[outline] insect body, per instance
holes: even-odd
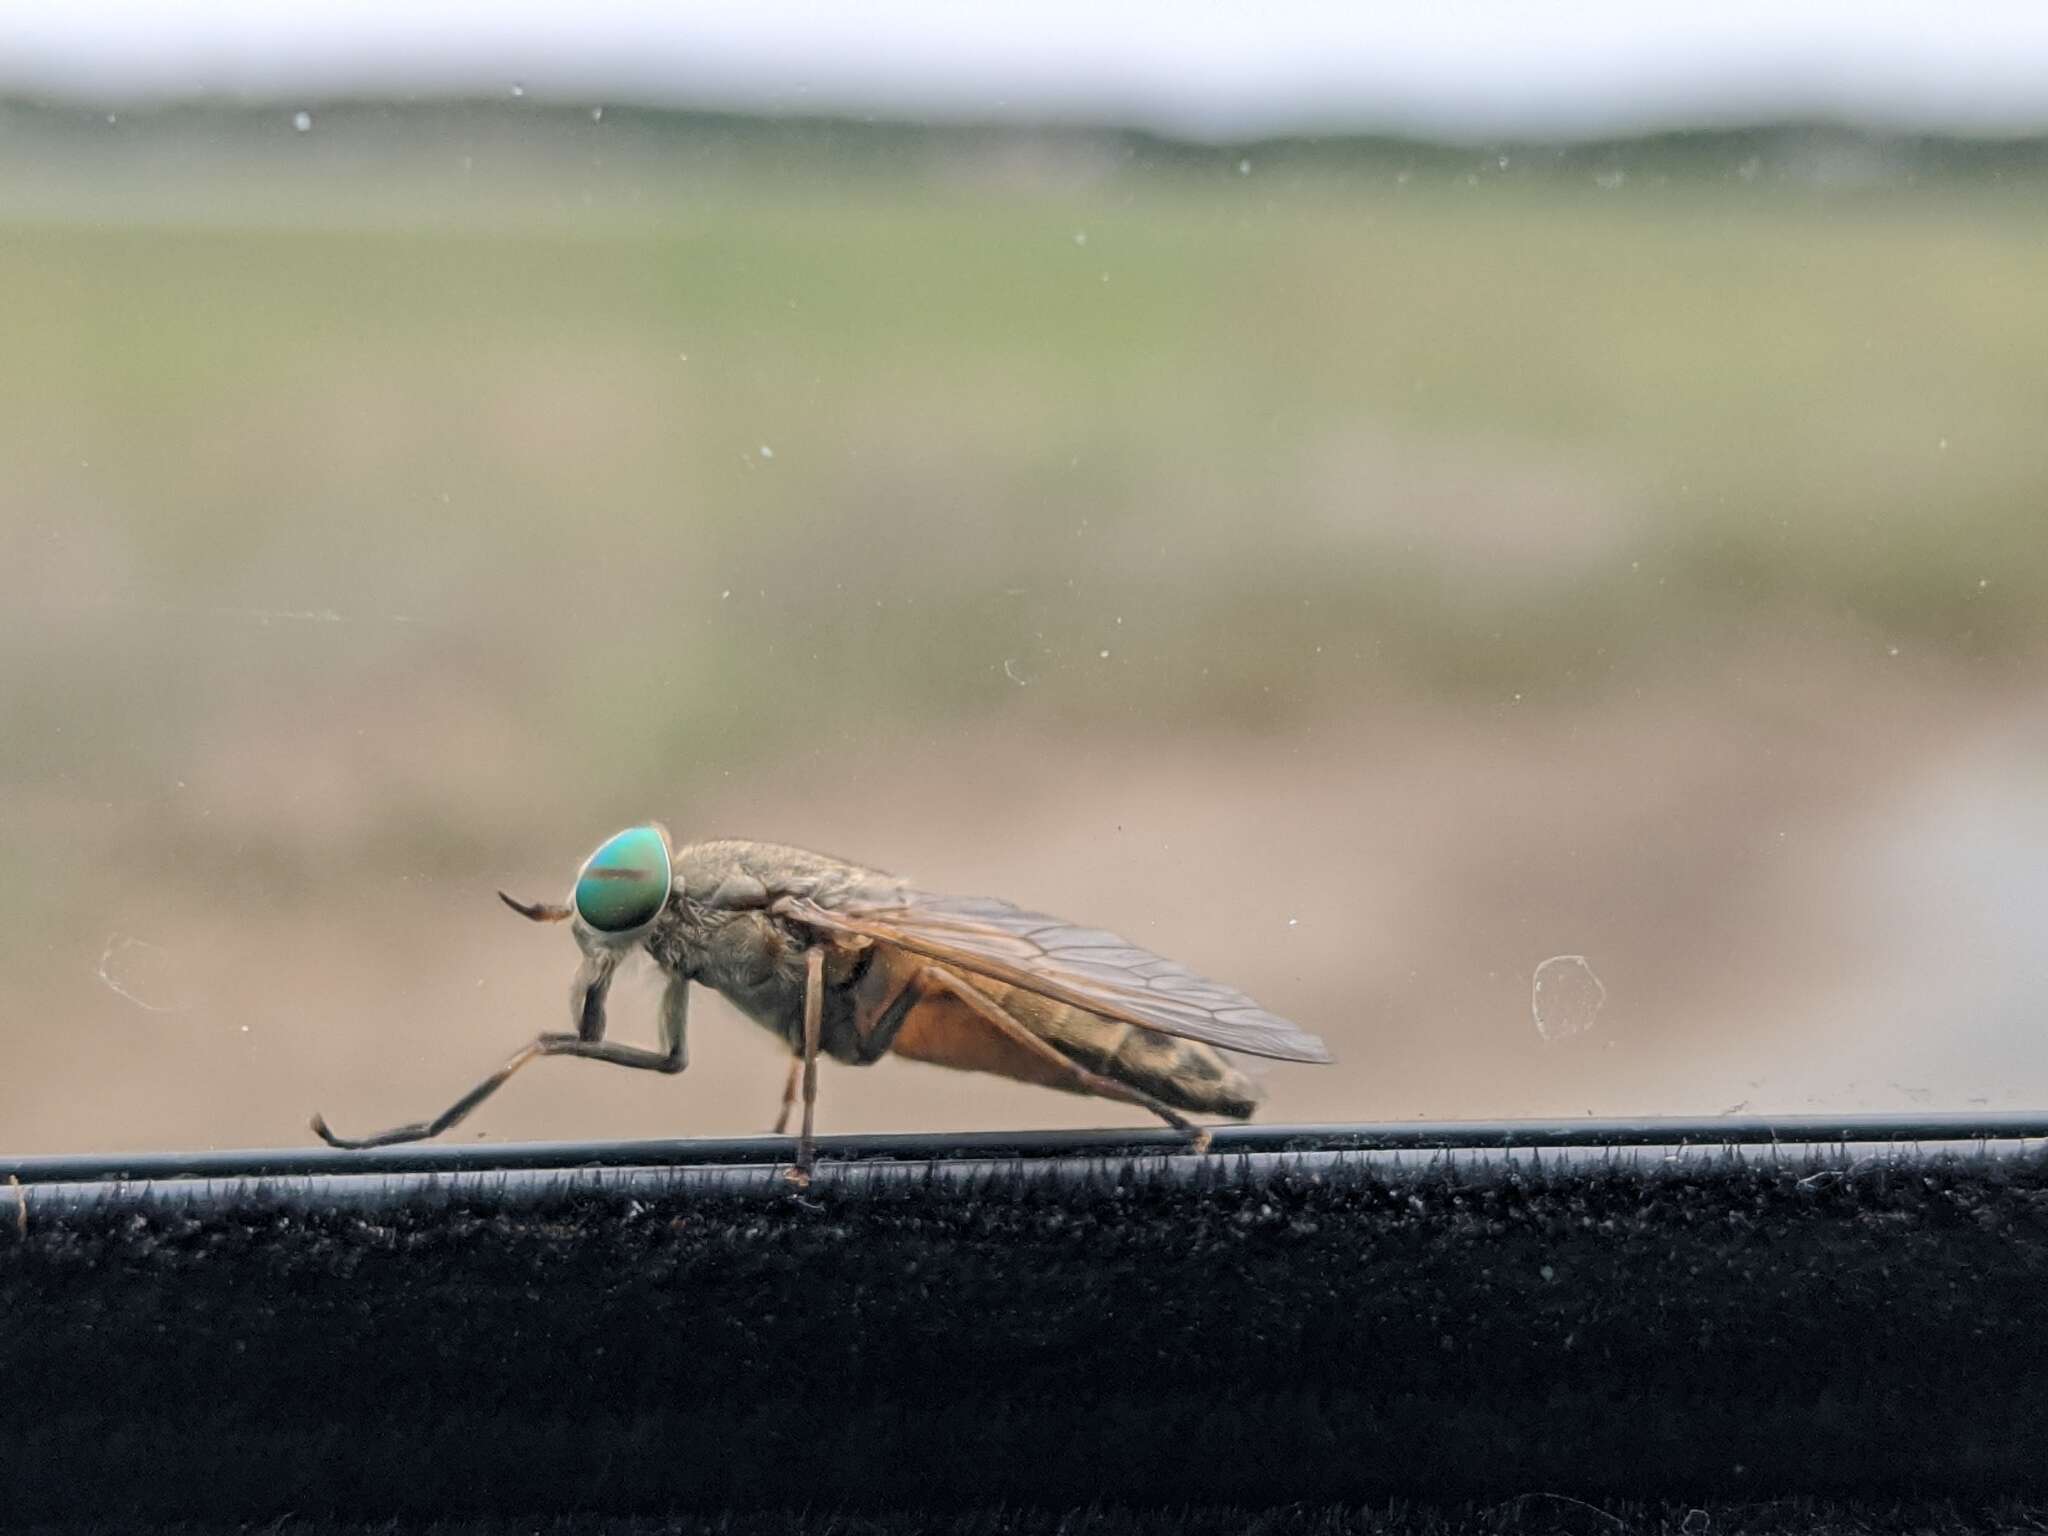
[[[335,1136],[316,1115],[313,1129],[333,1146],[364,1147],[433,1137],[453,1126],[527,1062],[545,1054],[578,1056],[674,1074],[685,1068],[688,987],[708,985],[785,1042],[793,1055],[776,1131],[784,1130],[801,1082],[803,1117],[796,1168],[810,1167],[817,1055],[865,1065],[888,1053],[1135,1104],[1200,1137],[1185,1113],[1247,1118],[1259,1093],[1222,1050],[1303,1062],[1329,1061],[1323,1042],[1261,1009],[1246,996],[1115,937],[996,901],[932,895],[890,875],[824,855],[766,843],[724,840],[673,847],[664,828],[652,824],[620,832],[587,859],[566,905],[505,902],[534,921],[569,921],[583,957],[572,992],[573,1033],[544,1033],[437,1118],[354,1141]],[[659,1051],[606,1042],[605,996],[617,964],[636,947],[646,950],[665,975]]]

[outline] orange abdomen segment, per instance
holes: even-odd
[[[969,1006],[950,996],[925,996],[909,1009],[891,1047],[896,1055],[962,1070],[985,1072],[1046,1087],[1075,1091],[1072,1079],[1059,1065],[1002,1034]]]
[[[1249,1115],[1257,1100],[1257,1089],[1210,1047],[1100,1016],[985,977],[961,977],[1030,1033],[1075,1064],[1183,1110],[1241,1117]],[[894,1027],[888,1049],[901,1056],[963,1070],[980,1071],[1069,1092],[1081,1091],[1055,1064],[990,1024],[969,1004],[923,981],[927,960],[880,945],[856,993],[856,1027],[864,1037]]]
[[[927,983],[925,975],[929,963],[920,957],[879,945],[855,990],[855,1029],[865,1040],[890,1031],[886,1049],[904,1057],[963,1070],[985,1072],[1037,1085],[1072,1091],[1072,1082],[1058,1062],[1006,1035],[955,994]]]

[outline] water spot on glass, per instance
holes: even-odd
[[[1252,161],[1248,158],[1244,158],[1239,161],[1237,169],[1240,176],[1250,176],[1252,169]]]
[[[590,118],[593,123],[602,122],[604,114],[604,109],[602,105],[591,107],[589,114]]]
[[[772,460],[774,456],[773,448],[766,444],[762,444],[759,449],[759,456],[764,460]]]
[[[108,936],[96,968],[97,979],[113,993],[148,1013],[171,1014],[188,1012],[194,1003],[181,966],[167,948],[118,932]]]
[[[313,119],[311,113],[303,109],[294,114],[292,121],[296,131],[303,133],[310,131],[313,124]]]
[[[1072,237],[1073,243],[1077,246],[1086,246],[1088,238],[1085,229],[1074,233]]]
[[[1626,173],[1619,169],[1609,169],[1596,174],[1594,180],[1597,187],[1604,191],[1614,191],[1624,185],[1627,179]]]
[[[1584,1034],[1593,1028],[1606,1000],[1606,988],[1583,955],[1555,955],[1537,965],[1532,980],[1532,1016],[1539,1035],[1548,1042]]]

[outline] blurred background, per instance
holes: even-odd
[[[0,18],[0,1145],[13,1152],[303,1144],[314,1108],[351,1133],[433,1113],[540,1028],[564,1028],[574,945],[507,914],[492,891],[559,899],[586,853],[628,822],[797,843],[1109,928],[1239,986],[1332,1042],[1337,1066],[1270,1068],[1267,1119],[2035,1108],[2048,1098],[2048,27],[2031,13],[1827,5],[1519,8],[920,7],[533,4],[28,8]],[[753,1132],[773,1118],[784,1065],[770,1037],[703,994],[680,1081],[565,1061],[530,1070],[457,1134],[496,1139]],[[895,1061],[822,1074],[827,1131],[1130,1124],[1124,1109]],[[615,992],[614,1035],[650,1040],[654,986],[639,977]]]

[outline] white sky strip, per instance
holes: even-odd
[[[1490,0],[1370,5],[1281,0],[1226,5],[1177,0],[957,4],[957,0],[872,0],[856,5],[780,0],[453,0],[425,5],[399,0],[199,0],[183,4],[43,2],[0,6],[0,90],[117,100],[205,93],[270,98],[368,93],[524,92],[542,98],[904,116],[1072,119],[1216,138],[1319,129],[1392,129],[1461,135],[1587,133],[1822,115],[1888,127],[2019,133],[2048,126],[2048,5],[1886,3],[1881,0],[1707,0],[1647,6],[1622,0],[1528,6]]]

